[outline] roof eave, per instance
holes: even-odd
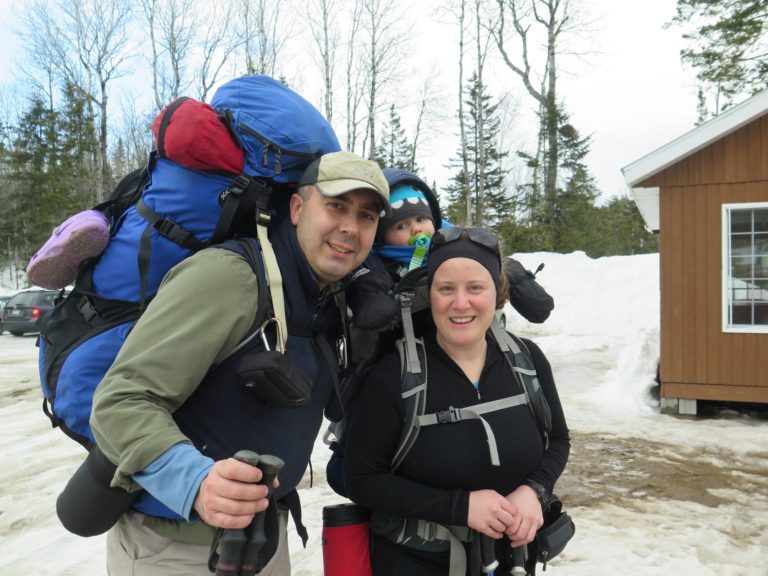
[[[682,159],[698,151],[717,140],[751,122],[756,118],[765,114],[768,110],[768,88],[672,141],[621,169],[626,181],[630,188],[665,169]]]

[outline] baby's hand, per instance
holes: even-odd
[[[397,307],[393,294],[394,282],[388,271],[384,269],[373,270],[362,267],[354,276],[347,290],[348,301],[353,314],[353,321],[355,325],[364,330],[380,330],[389,326],[396,319]]]

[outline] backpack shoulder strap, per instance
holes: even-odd
[[[270,296],[274,319],[277,325],[278,341],[276,346],[280,352],[285,352],[286,342],[288,336],[287,319],[285,308],[282,278],[275,254],[268,236],[267,226],[269,222],[269,213],[258,212],[257,219],[257,225],[258,245],[260,249],[266,274],[267,292]]]
[[[490,328],[492,335],[501,349],[507,362],[511,369],[517,383],[525,397],[544,439],[546,449],[548,445],[549,435],[552,426],[551,413],[548,403],[539,383],[536,370],[530,352],[523,341],[509,333],[502,327],[498,319],[494,317]]]
[[[401,395],[404,406],[404,423],[400,440],[391,464],[391,471],[395,471],[399,466],[416,441],[420,428],[419,417],[423,415],[425,410],[428,375],[425,350],[423,340],[413,338],[411,331],[412,344],[403,341],[408,339],[408,337],[397,340],[396,345],[401,361]],[[408,358],[409,354],[414,354],[415,358]],[[413,366],[418,368],[417,372],[412,370]]]
[[[268,348],[265,331],[270,325],[274,324],[276,336],[275,341],[275,348],[283,354],[285,350],[286,333],[282,327],[286,326],[281,276],[277,267],[277,276],[279,283],[276,290],[268,266],[269,256],[273,259],[276,268],[277,264],[271,245],[265,237],[267,247],[266,251],[261,241],[255,238],[236,238],[215,246],[216,247],[233,251],[244,257],[251,267],[257,279],[258,291],[258,301],[256,315],[247,335],[230,353],[227,358],[236,352],[257,336],[261,336]],[[275,308],[277,300],[282,307],[279,311]],[[282,320],[278,314],[282,314]]]

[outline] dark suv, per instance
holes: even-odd
[[[13,336],[21,336],[26,333],[33,332],[39,332],[41,320],[48,311],[52,309],[57,298],[60,294],[60,290],[37,290],[33,289],[20,292],[13,296],[7,303],[3,311],[3,316],[0,325],[0,333],[5,330],[9,331]]]

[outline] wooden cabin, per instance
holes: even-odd
[[[698,400],[768,403],[768,89],[623,168],[623,173],[648,228],[659,235],[660,267],[660,392],[663,411],[695,415]]]

